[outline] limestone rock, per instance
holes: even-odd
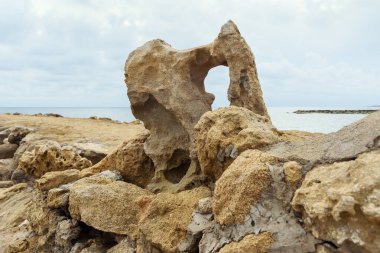
[[[53,141],[48,141],[44,142],[41,142],[34,145],[33,149],[29,151],[25,151],[19,159],[17,168],[24,171],[28,174],[36,178],[40,177],[47,172],[54,171],[62,171],[70,169],[76,169],[80,170],[85,168],[91,166],[91,162],[77,154],[74,149],[70,146],[65,146],[61,147],[57,142]]]
[[[47,206],[50,208],[60,208],[65,207],[68,205],[69,201],[70,186],[68,185],[64,185],[57,188],[55,188],[48,191],[47,200]]]
[[[45,173],[42,177],[36,180],[36,186],[39,190],[44,191],[46,191],[57,187],[64,184],[70,183],[79,179],[80,177],[80,171],[76,169],[68,169],[70,170],[58,171],[54,171]]]
[[[296,189],[298,185],[302,178],[302,166],[298,163],[294,161],[291,161],[284,164],[284,168],[285,180],[292,185],[293,189]]]
[[[264,232],[268,232],[272,235],[273,241],[270,247],[270,252],[295,253],[314,252],[316,241],[312,235],[306,232],[298,222],[297,218],[290,209],[290,204],[293,193],[291,185],[286,182],[284,172],[284,165],[282,160],[258,150],[247,150],[240,155],[226,170],[216,183],[213,200],[213,205],[214,219],[206,228],[202,229],[202,224],[192,223],[192,232],[201,229],[203,234],[199,244],[199,253],[213,253],[218,251],[225,245],[235,241],[239,241],[249,234],[258,234]],[[208,219],[207,214],[202,214],[198,213],[197,216],[203,216],[203,221]],[[195,217],[201,221],[202,217]]]
[[[259,149],[280,141],[277,130],[271,124],[268,119],[243,108],[233,106],[231,107],[223,108],[210,112],[205,113],[198,122],[195,127],[195,134],[198,158],[203,172],[216,178],[219,178],[223,172],[239,154],[248,149]]]
[[[260,199],[261,195],[271,184],[272,178],[268,166],[277,162],[277,159],[259,151],[247,150],[240,155],[228,168],[219,179],[216,183],[215,188],[213,202],[213,211],[216,222],[224,225],[239,224],[244,223],[245,218],[249,214],[251,206],[258,200]]]
[[[150,192],[132,184],[121,181],[117,181],[113,178],[108,177],[102,174],[97,175],[81,179],[75,182],[70,188],[69,205],[69,210],[72,217],[76,219],[80,220],[86,224],[102,231],[126,235],[136,239],[138,230],[137,226],[139,209],[136,199],[141,196],[152,195]]]
[[[145,144],[145,152],[154,162],[156,168],[155,181],[166,180],[162,172],[181,166],[190,166],[190,159],[192,164],[196,163],[193,130],[194,126],[203,114],[211,109],[211,105],[215,96],[205,91],[204,80],[211,68],[221,65],[228,66],[230,70],[230,86],[228,90],[228,97],[232,105],[244,107],[262,116],[269,118],[262,96],[262,92],[258,80],[254,57],[249,47],[232,21],[228,21],[222,28],[217,38],[211,43],[207,45],[185,50],[176,50],[160,39],[150,41],[135,50],[129,55],[125,65],[125,79],[128,89],[128,96],[131,103],[131,109],[136,118],[142,121],[151,134]]]
[[[233,242],[223,247],[218,253],[248,253],[246,252],[253,253],[264,253],[268,252],[269,247],[273,241],[273,239],[270,233],[266,232],[256,235],[248,235],[244,237],[241,241],[237,242]]]
[[[154,170],[152,162],[149,157],[145,154],[144,149],[144,143],[149,135],[148,131],[140,134],[135,137],[124,142],[114,151],[97,164],[85,170],[92,173],[100,172],[106,170],[119,171],[125,181],[130,183],[135,184],[141,187],[145,187],[149,183],[152,178],[154,174]]]
[[[193,211],[197,206],[199,199],[209,197],[211,193],[209,189],[205,187],[200,187],[194,189],[174,194],[168,193],[160,193],[146,203],[148,203],[143,209],[141,219],[139,223],[139,228],[147,241],[162,251],[167,253],[182,252],[188,252],[189,249],[185,248],[179,249],[181,242],[186,239],[188,227],[191,221]],[[193,245],[188,245],[186,246],[190,247]]]
[[[301,186],[296,192],[292,202],[293,208],[297,211],[302,213],[306,228],[310,230],[315,237],[323,240],[333,242],[336,246],[353,250],[348,252],[378,252],[380,244],[380,151],[372,151],[374,152],[360,155],[355,161],[340,162],[329,165],[321,165],[308,172]]]
[[[13,158],[14,154],[16,151],[18,147],[18,145],[16,144],[1,144],[0,147],[0,159],[4,159]]]

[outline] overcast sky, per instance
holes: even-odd
[[[364,106],[380,104],[380,0],[296,0],[292,1],[274,0],[201,0],[178,1],[160,0],[110,0],[106,1],[94,0],[0,0],[0,106],[129,106],[123,79],[124,62],[131,51],[150,39],[161,38],[179,50],[209,43],[216,37],[221,26],[230,18],[235,22],[256,56],[256,62],[265,100],[268,106]],[[218,67],[211,70],[205,82],[206,89],[217,96],[216,105],[227,105],[228,68]]]

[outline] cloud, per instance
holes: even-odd
[[[320,0],[293,0],[289,1],[271,0],[257,0],[253,1],[235,0],[174,1],[166,0],[157,1],[117,0],[110,1],[90,0],[79,1],[37,0],[31,1],[22,0],[18,1],[0,1],[0,102],[0,106],[129,106],[123,76],[123,67],[126,58],[131,51],[150,39],[161,38],[176,48],[183,49],[208,43],[215,38],[221,25],[229,19],[235,20],[242,34],[253,49],[265,98],[269,106],[316,106],[320,105],[341,106],[356,106],[378,104],[380,73],[379,55],[380,35],[376,32],[380,17],[377,13],[380,6],[380,2],[375,0],[354,1]],[[216,105],[227,105],[228,70],[217,67],[206,79],[206,89],[217,96]]]

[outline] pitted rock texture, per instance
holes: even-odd
[[[29,175],[38,178],[47,172],[54,171],[62,171],[70,169],[76,169],[81,170],[88,167],[92,165],[90,161],[82,157],[77,153],[73,147],[69,146],[62,146],[58,143],[54,141],[44,141],[46,142],[41,142],[34,145],[33,148],[29,148],[30,151],[25,151],[21,156],[18,161],[18,165],[17,169],[25,171]]]
[[[197,153],[201,168],[204,173],[217,179],[221,176],[223,172],[239,154],[248,149],[261,149],[269,145],[280,141],[279,133],[272,125],[267,118],[256,114],[244,108],[232,106],[231,107],[221,108],[217,110],[205,113],[198,122],[195,127],[195,133]]]
[[[209,70],[214,67],[224,65],[229,67],[230,85],[228,91],[228,97],[232,105],[244,107],[270,120],[262,97],[262,93],[257,74],[254,57],[248,45],[233,22],[229,21],[222,28],[217,38],[211,43],[207,45],[185,50],[176,50],[160,39],[150,41],[130,53],[125,65],[125,79],[128,89],[128,95],[134,116],[143,121],[146,128],[150,131],[151,135],[145,143],[146,154],[153,160],[156,168],[156,181],[165,180],[162,171],[170,170],[179,166],[188,165],[189,158],[196,159],[195,149],[191,148],[194,144],[193,127],[204,113],[210,110],[215,96],[205,91],[204,80]]]
[[[213,211],[216,222],[223,225],[242,224],[249,213],[251,207],[256,201],[260,199],[261,195],[271,184],[272,179],[268,166],[277,162],[276,158],[256,150],[247,150],[240,155],[228,168],[219,179],[216,183],[213,202]]]
[[[95,173],[107,170],[118,171],[122,175],[124,180],[130,183],[135,184],[141,187],[145,187],[150,181],[153,177],[154,173],[154,169],[153,164],[150,158],[145,154],[144,147],[144,143],[149,135],[148,130],[143,133],[139,134],[135,137],[123,142],[117,149],[105,157],[105,158],[95,165],[89,168],[84,170],[83,173],[89,172],[90,173]]]
[[[308,173],[300,188],[296,192],[292,202],[293,208],[297,211],[302,213],[306,227],[315,237],[323,240],[332,242],[342,249],[346,249],[349,252],[378,252],[380,246],[380,151],[373,151],[373,152],[360,155],[356,160],[325,165],[318,166]]]
[[[181,246],[181,242],[186,239],[188,226],[191,222],[192,214],[197,205],[199,200],[210,196],[211,194],[210,190],[206,187],[200,187],[175,194],[165,193],[160,193],[158,194],[150,200],[146,200],[142,199],[139,203],[144,204],[142,210],[141,219],[139,223],[139,228],[147,241],[161,250],[166,253],[183,252],[188,252],[192,245]]]
[[[270,252],[295,253],[313,252],[316,241],[313,236],[304,230],[291,210],[291,200],[293,193],[292,186],[285,179],[283,162],[278,158],[257,150],[247,150],[240,155],[227,169],[216,183],[213,200],[214,221],[209,215],[198,212],[193,215],[193,221],[189,229],[194,232],[201,230],[203,234],[199,245],[200,253],[215,253],[225,245],[235,241],[239,241],[248,234],[258,234],[262,232],[268,232],[272,235],[273,241],[270,246]]]

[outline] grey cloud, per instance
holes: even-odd
[[[233,19],[254,51],[265,98],[269,106],[274,105],[325,105],[338,106],[379,104],[376,94],[380,94],[379,35],[376,31],[380,18],[377,13],[380,6],[380,2],[375,0],[355,1],[307,0],[289,1],[249,1],[237,0],[173,1],[167,0],[157,1],[117,0],[110,2],[97,0],[81,1],[36,0],[32,1],[0,1],[0,106],[66,106],[128,106],[123,76],[123,67],[126,57],[133,49],[147,41],[158,37],[163,39],[176,48],[183,49],[211,42],[217,35],[219,27],[229,19]],[[218,96],[215,105],[227,105],[225,92],[228,86],[228,72],[217,68],[206,78],[206,89]]]

